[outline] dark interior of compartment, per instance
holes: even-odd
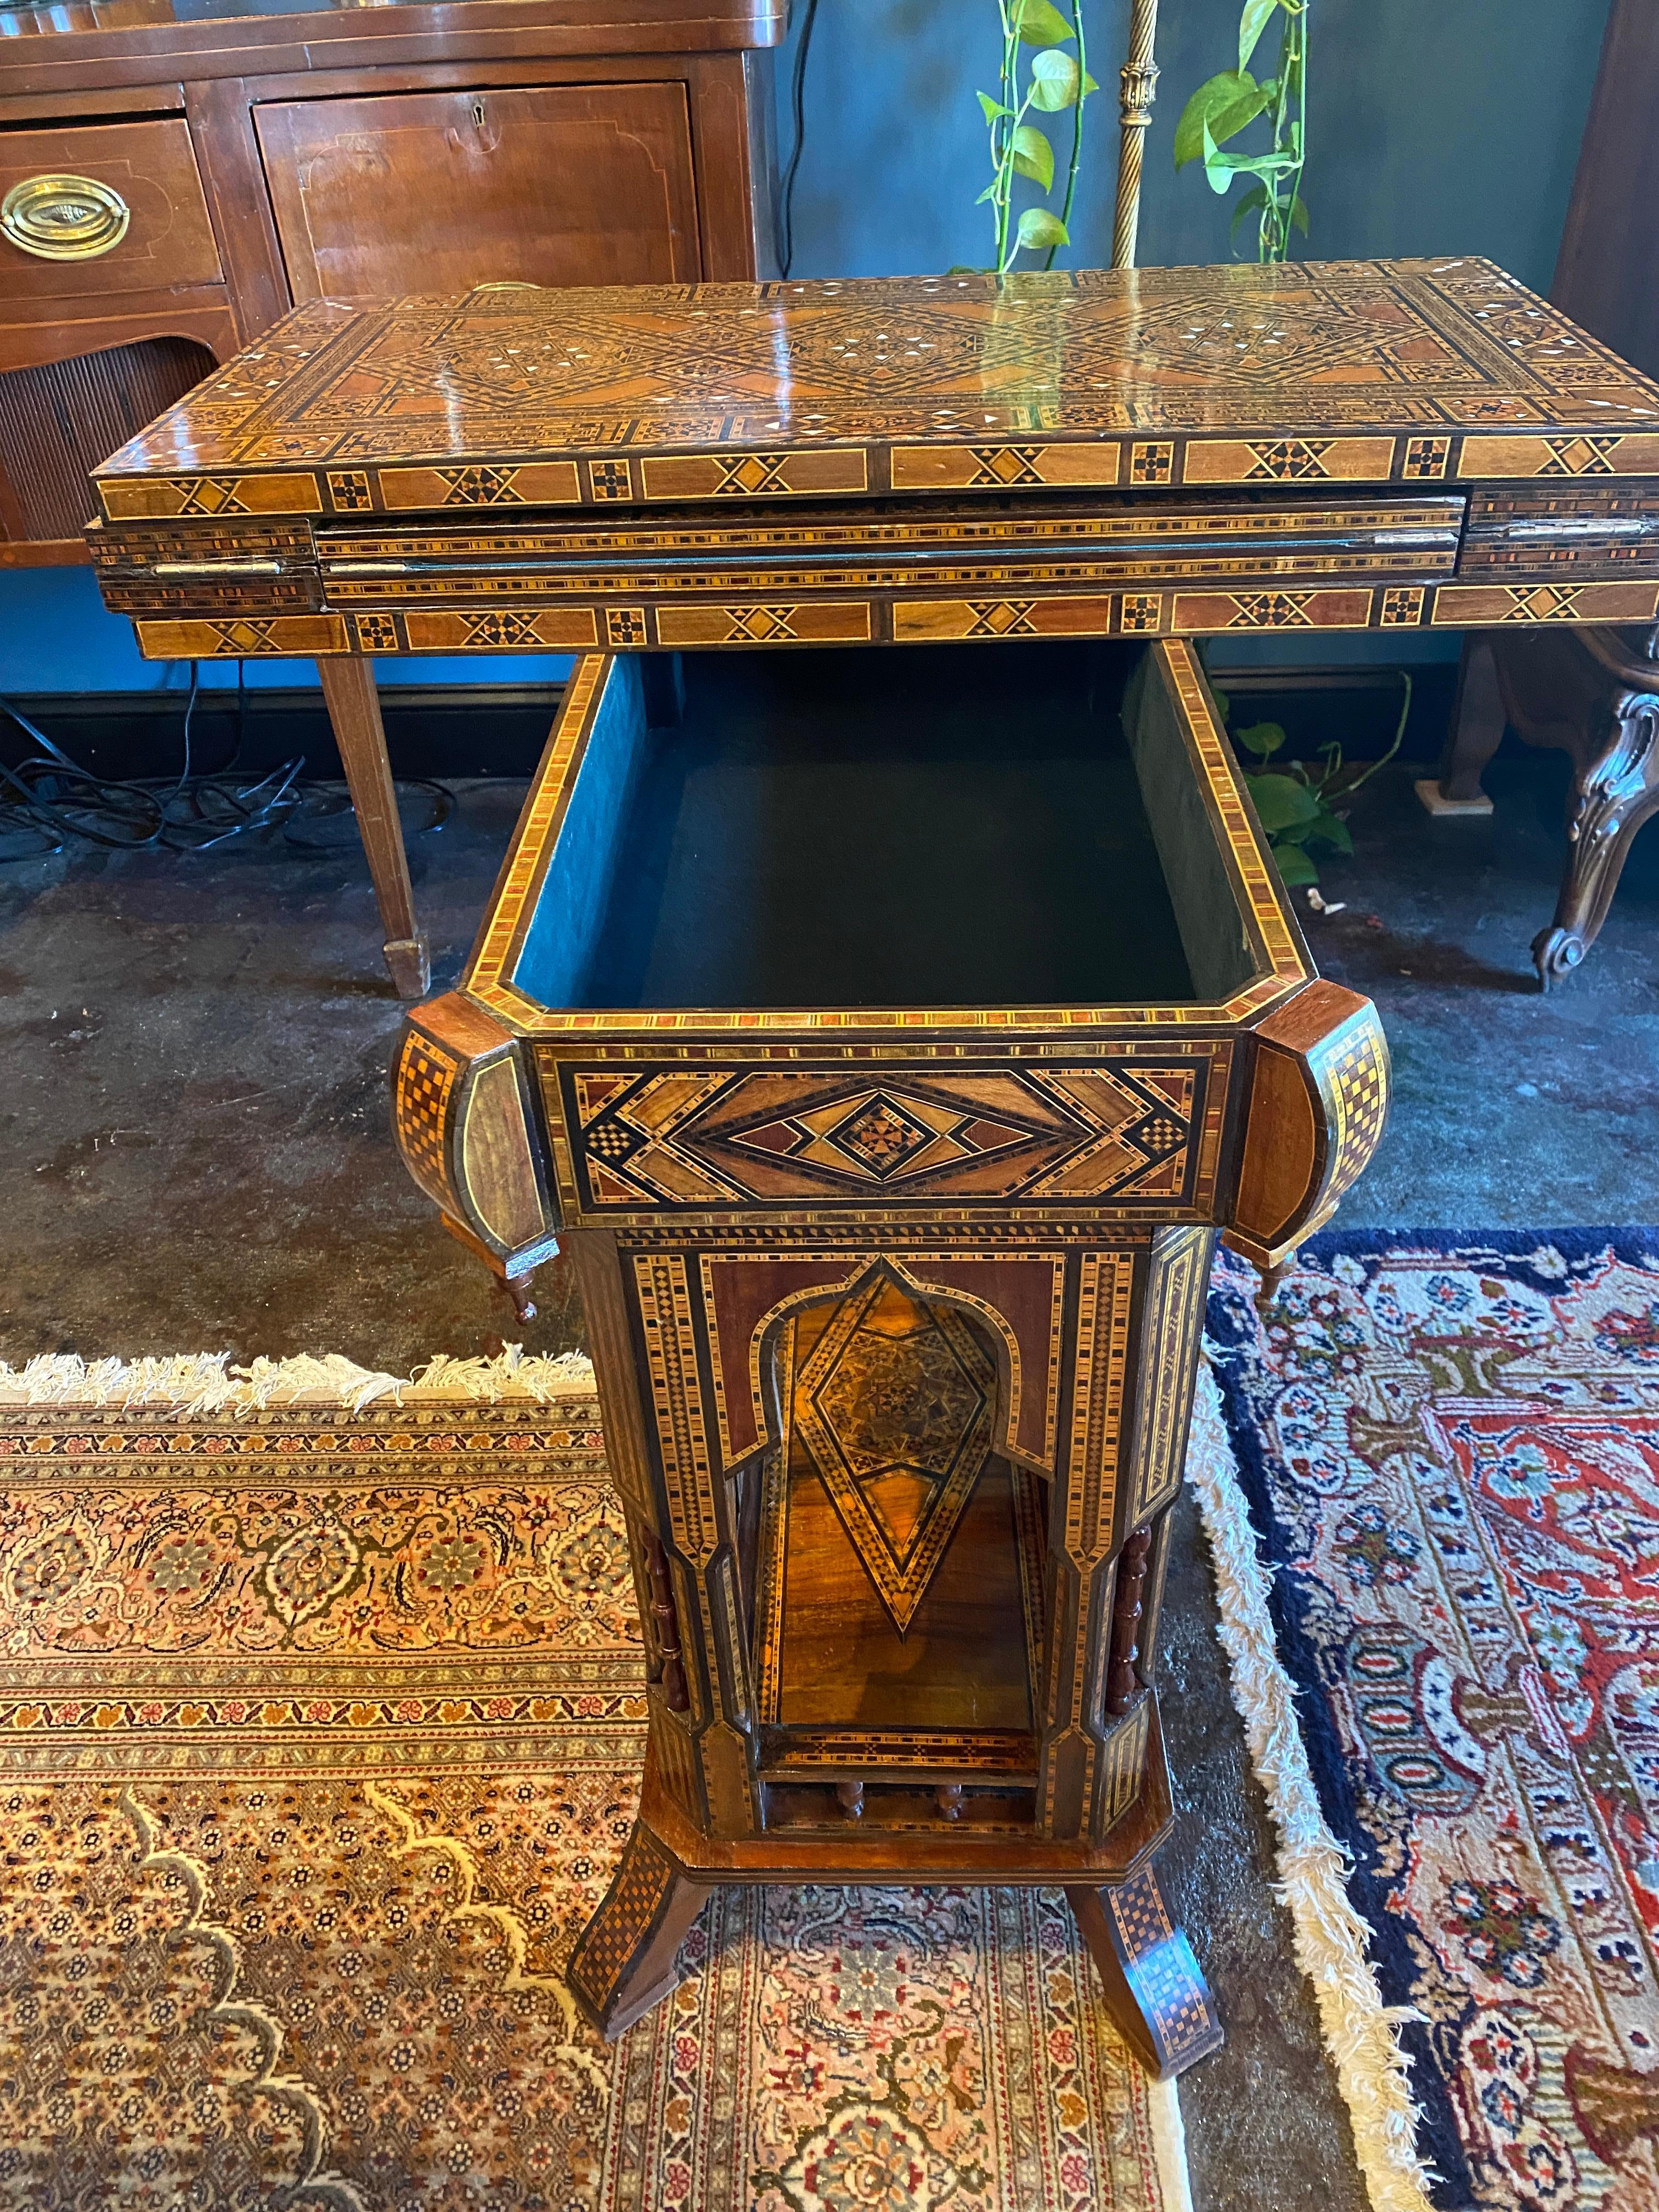
[[[601,924],[565,1004],[588,1008],[829,1006],[1181,1001],[1196,994],[1119,715],[1139,647],[1011,644],[686,656],[684,714],[676,726],[651,728],[639,748],[613,848]],[[538,995],[533,930],[519,979]]]

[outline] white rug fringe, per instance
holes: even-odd
[[[49,1406],[114,1408],[144,1407],[174,1413],[237,1417],[283,1406],[337,1406],[354,1413],[380,1401],[403,1405],[458,1401],[547,1403],[594,1396],[592,1364],[584,1355],[526,1356],[519,1346],[509,1346],[497,1358],[462,1359],[439,1354],[407,1378],[365,1369],[339,1355],[254,1359],[249,1365],[231,1367],[229,1352],[87,1362],[74,1355],[40,1355],[18,1370],[0,1362],[0,1408]]]
[[[1194,2212],[1182,2113],[1179,2100],[1176,2081],[1146,2082],[1150,2127],[1163,2195],[1164,2212]],[[1133,2065],[1136,2062],[1129,2057],[1126,2063]]]
[[[1206,1359],[1200,1367],[1186,1474],[1199,1502],[1217,1576],[1222,1643],[1229,1658],[1234,1698],[1279,1838],[1279,1893],[1291,1911],[1296,1960],[1313,1984],[1322,2027],[1349,2111],[1358,2160],[1374,2212],[1431,2212],[1427,2171],[1417,2154],[1408,2065],[1395,2034],[1395,2023],[1422,2017],[1410,2008],[1385,2007],[1367,1957],[1370,1930],[1346,1893],[1347,1856],[1322,1817],[1294,1706],[1295,1689],[1279,1659],[1267,1607],[1268,1577],[1261,1565],[1222,1418],[1217,1385]]]

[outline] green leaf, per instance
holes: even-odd
[[[1297,845],[1275,843],[1271,846],[1272,856],[1278,867],[1282,881],[1287,888],[1317,884],[1318,871],[1305,853]]]
[[[1240,20],[1238,52],[1238,64],[1241,73],[1246,70],[1267,22],[1279,6],[1280,0],[1245,0]]]
[[[1220,144],[1234,136],[1269,106],[1274,94],[1267,88],[1257,84],[1248,72],[1222,72],[1200,86],[1188,100],[1177,123],[1175,142],[1175,166],[1178,170],[1203,155],[1203,127],[1208,124],[1213,141]]]
[[[1291,222],[1306,237],[1309,234],[1309,216],[1305,204],[1299,194],[1294,199],[1291,212]]]
[[[1089,94],[1100,89],[1099,82],[1085,70],[1083,76],[1081,89],[1081,97],[1085,97]]]
[[[1258,182],[1250,187],[1234,205],[1229,235],[1230,248],[1236,238],[1240,225],[1249,216],[1258,213],[1266,205],[1267,196],[1265,184]]]
[[[1212,186],[1218,192],[1225,192],[1233,176],[1249,173],[1267,179],[1294,173],[1302,166],[1294,155],[1285,153],[1251,157],[1218,151],[1212,140],[1206,151],[1206,169]]]
[[[1013,137],[1013,167],[1017,173],[1037,182],[1045,192],[1052,188],[1054,171],[1054,157],[1052,145],[1041,130],[1024,125],[1016,131]]]
[[[1222,166],[1226,158],[1218,152],[1206,118],[1201,124],[1201,147],[1206,179],[1211,189],[1220,197],[1231,189],[1231,178],[1229,169]]]
[[[1304,834],[1306,837],[1321,839],[1343,854],[1352,855],[1353,849],[1352,839],[1347,823],[1335,815],[1322,808],[1313,823],[1309,825]]]
[[[988,125],[997,118],[1010,114],[1012,111],[1006,106],[981,91],[976,94]]]
[[[976,274],[995,274],[994,269],[985,264],[952,264],[946,272],[947,276]]]
[[[1258,757],[1266,760],[1285,744],[1286,734],[1282,726],[1271,722],[1262,722],[1234,732],[1236,741]]]
[[[1010,15],[1020,39],[1030,44],[1045,47],[1054,46],[1074,35],[1074,27],[1051,3],[1051,0],[1014,0]]]
[[[992,184],[987,186],[977,198],[974,204],[980,204],[994,200],[996,197],[999,187],[998,182],[994,179]]]
[[[1263,829],[1272,839],[1313,819],[1321,812],[1319,801],[1307,786],[1291,775],[1275,772],[1248,775],[1246,781]]]
[[[1061,112],[1073,106],[1078,99],[1080,79],[1078,64],[1073,56],[1051,49],[1033,58],[1030,104],[1041,112]]]
[[[1057,216],[1046,209],[1029,208],[1021,214],[1018,229],[1018,244],[1020,248],[1042,248],[1070,244],[1066,228]]]
[[[1210,686],[1211,696],[1213,701],[1218,716],[1224,727],[1231,708],[1230,696],[1212,683]]]

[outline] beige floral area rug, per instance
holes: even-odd
[[[609,2048],[576,2019],[562,1968],[620,1852],[635,1808],[645,1717],[632,1589],[585,1362],[434,1363],[413,1386],[327,1360],[228,1372],[222,1361],[38,1362],[0,1382],[0,2208],[331,2208],[331,2212],[1188,2212],[1175,2092],[1150,2087],[1115,2039],[1058,1894],[824,1888],[718,1892],[688,1942],[675,1996]]]

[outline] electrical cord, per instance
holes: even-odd
[[[793,219],[795,184],[804,149],[805,134],[805,72],[819,0],[807,0],[793,65],[791,94],[793,141],[790,159],[784,174],[781,189],[780,268],[784,279],[792,274],[794,248]]]
[[[245,665],[238,663],[235,738],[228,758],[208,774],[193,769],[192,726],[200,690],[198,662],[192,661],[183,723],[180,770],[176,779],[118,779],[99,776],[82,765],[5,698],[0,696],[0,710],[39,750],[13,767],[0,760],[0,862],[49,856],[76,844],[118,852],[156,848],[184,853],[204,852],[253,832],[276,829],[295,850],[320,853],[337,849],[340,840],[305,836],[303,828],[352,813],[349,795],[340,786],[304,780],[302,754],[252,780],[238,771],[247,730]],[[405,781],[431,801],[431,817],[416,834],[437,830],[451,818],[456,801],[448,787],[429,778]]]

